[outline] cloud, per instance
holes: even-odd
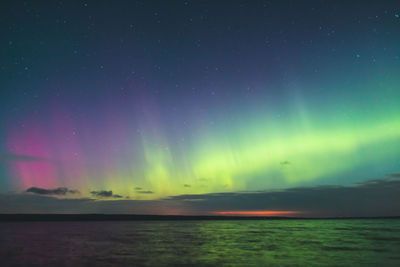
[[[400,210],[400,179],[379,179],[367,181],[353,186],[323,186],[291,188],[286,190],[272,191],[244,192],[218,193],[196,195],[192,194],[173,196],[165,200],[182,201],[187,203],[191,210],[195,210],[200,213],[218,211],[269,210],[289,210],[302,212],[302,216],[318,217],[343,216],[400,216]]]
[[[101,191],[92,191],[90,192],[93,196],[103,198],[123,198],[123,196],[122,195],[114,194],[113,193],[110,189],[110,191],[103,190],[99,190]]]
[[[95,196],[100,197],[112,197],[113,194],[112,191],[107,191],[103,190],[101,191],[91,191],[90,193]]]
[[[90,194],[91,194],[98,197],[112,197],[112,191],[107,191],[104,190],[100,191],[91,191]]]
[[[280,165],[288,165],[292,164],[288,161],[284,161],[280,162]]]
[[[110,191],[92,191],[92,195],[104,199],[100,201],[84,198],[56,198],[58,196],[75,190],[59,188],[53,189],[31,188],[27,190],[33,194],[0,194],[0,213],[87,213],[142,214],[186,214],[195,215],[214,214],[218,212],[251,211],[294,211],[301,212],[293,216],[316,217],[333,217],[342,216],[357,217],[380,216],[400,216],[400,177],[387,178],[366,181],[352,186],[340,186],[336,185],[292,188],[273,191],[253,191],[201,194],[189,194],[173,196],[164,199],[146,200],[127,199]]]
[[[143,190],[143,188],[139,187],[135,187],[135,189],[136,193],[143,194],[152,194],[155,192],[148,190]]]
[[[79,194],[79,191],[77,190],[71,190],[65,187],[60,187],[53,189],[47,189],[35,187],[31,187],[27,189],[26,192],[41,195],[52,195],[63,196],[67,194]]]
[[[184,209],[181,203],[175,203],[174,201],[146,200],[141,200],[121,199],[97,201],[95,199],[87,198],[58,198],[50,196],[46,196],[33,194],[0,194],[0,214],[25,213],[47,213],[70,214],[86,213],[109,214],[170,214],[175,210],[180,210]]]
[[[142,194],[152,194],[155,192],[148,190],[139,190],[141,191],[136,191],[137,193]]]
[[[40,157],[28,155],[19,154],[9,153],[1,153],[0,156],[0,160],[4,161],[15,162],[34,162],[43,161],[47,161],[47,159]]]
[[[92,213],[94,209],[90,203],[95,202],[94,200],[85,198],[57,198],[50,195],[48,196],[37,194],[0,194],[0,213]]]
[[[400,173],[393,173],[388,176],[395,178],[400,178]]]
[[[188,184],[184,184],[183,186],[187,188],[190,188],[192,186]]]

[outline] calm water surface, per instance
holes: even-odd
[[[362,266],[369,265],[400,266],[400,220],[289,220],[267,221],[148,221],[112,222],[22,222],[0,223],[0,254],[1,266],[41,265],[52,266],[109,266],[113,265],[128,266],[197,265],[204,266],[227,265],[247,266],[284,265],[288,266],[297,265]]]

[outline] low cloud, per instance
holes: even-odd
[[[53,189],[47,189],[35,187],[31,187],[27,189],[26,192],[41,195],[51,195],[64,196],[68,194],[79,194],[79,191],[77,190],[71,190],[65,187],[60,187]]]
[[[192,186],[188,184],[184,184],[184,187],[189,188]]]
[[[143,190],[143,188],[139,187],[135,187],[135,189],[136,193],[141,194],[152,194],[155,192],[148,190]]]
[[[101,191],[92,191],[90,192],[93,196],[103,198],[123,198],[123,196],[122,195],[114,194],[113,195],[113,191],[109,190],[111,191],[103,190],[99,190]]]
[[[195,210],[200,213],[220,211],[265,210],[289,210],[302,212],[302,216],[318,217],[341,216],[400,216],[400,210],[400,180],[393,177],[390,179],[384,179],[372,180],[361,183],[354,186],[323,186],[291,188],[286,190],[272,191],[243,192],[201,194],[191,194],[175,196],[171,197],[165,200],[182,201],[188,203],[191,210]]]
[[[280,162],[280,165],[288,165],[292,164],[288,161],[284,161]]]
[[[101,191],[91,191],[90,193],[95,196],[100,197],[112,197],[113,193],[112,191],[107,191],[103,190]]]
[[[0,194],[0,213],[100,213],[143,214],[189,214],[194,215],[215,214],[219,212],[250,211],[291,211],[300,212],[298,216],[309,217],[335,217],[339,216],[358,217],[381,216],[400,216],[400,177],[389,175],[382,179],[370,180],[351,186],[340,186],[336,185],[326,186],[302,187],[271,191],[250,191],[223,193],[199,194],[189,194],[173,196],[164,199],[146,200],[127,199],[110,191],[92,191],[92,195],[104,201],[86,198],[61,198],[57,197],[70,193],[74,194],[78,191],[65,188],[46,189],[34,187],[28,189],[29,194]],[[153,191],[138,190],[148,194]]]
[[[174,201],[148,200],[141,200],[121,199],[97,201],[95,199],[87,198],[59,198],[48,196],[33,194],[10,194],[0,194],[0,213],[6,214],[25,213],[45,213],[70,214],[87,213],[110,214],[171,214],[171,211],[185,209],[181,203],[175,203]]]
[[[136,191],[137,193],[142,194],[152,194],[155,192],[148,190],[139,190],[141,191]]]

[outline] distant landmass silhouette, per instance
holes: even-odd
[[[265,217],[259,216],[211,216],[203,215],[205,216],[182,215],[157,215],[113,214],[0,214],[0,221],[73,221],[138,221],[142,220],[167,221],[169,220],[174,221],[207,220],[309,220],[348,219],[400,219],[400,216],[390,217],[340,217],[318,218],[294,217],[283,217],[269,216]]]

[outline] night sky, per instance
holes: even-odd
[[[400,215],[400,1],[0,1],[0,213],[83,213],[204,214],[249,214],[323,216],[377,216]]]

